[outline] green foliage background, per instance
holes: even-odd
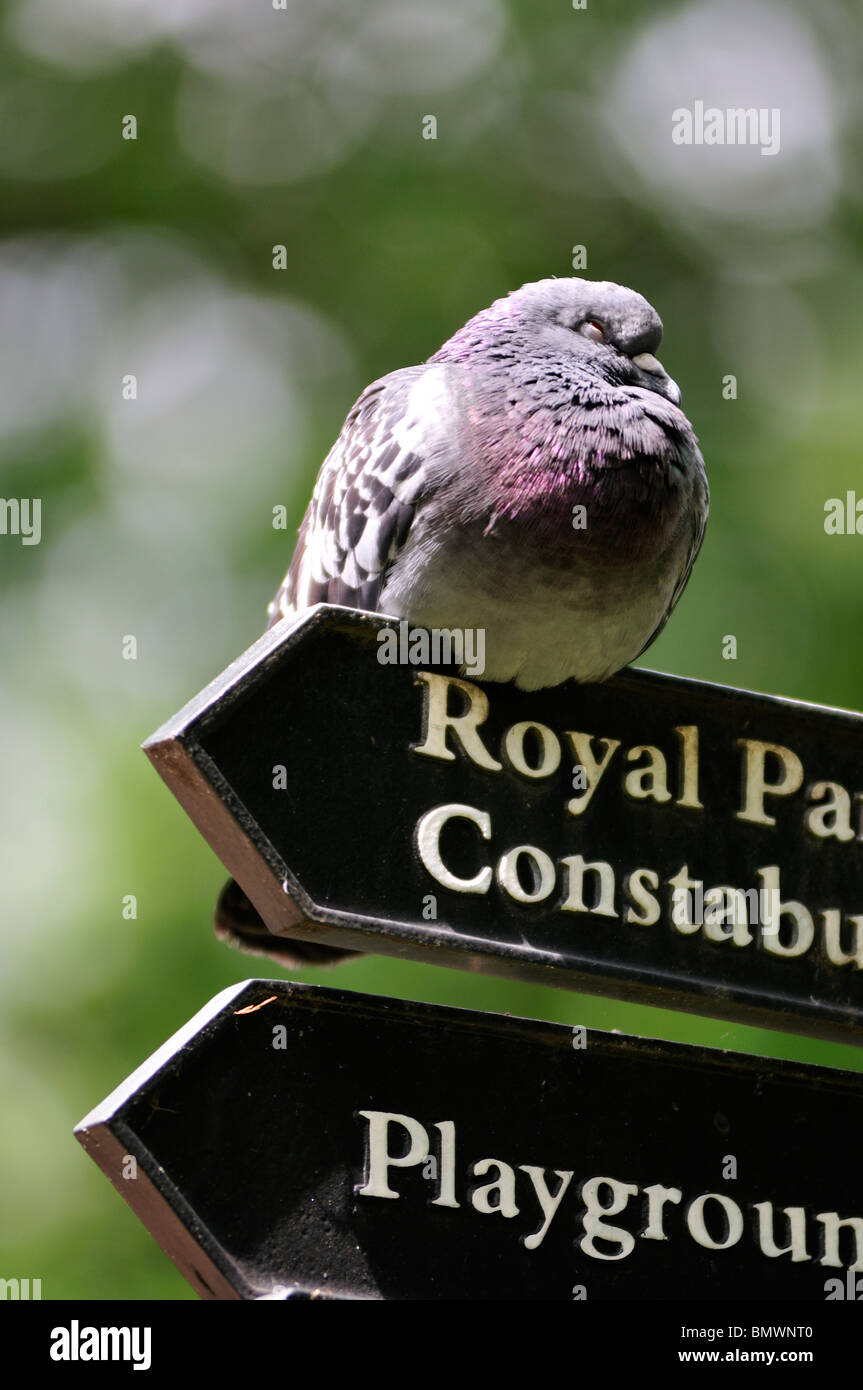
[[[262,970],[215,942],[209,923],[224,871],[138,751],[142,740],[258,636],[321,460],[358,391],[377,375],[429,356],[472,312],[524,281],[571,273],[572,246],[587,247],[587,275],[637,287],[664,316],[664,364],[680,383],[708,465],[713,500],[706,542],[682,604],[646,662],[651,668],[854,709],[861,707],[861,537],[825,535],[824,501],[863,484],[860,470],[861,126],[854,94],[863,31],[854,5],[707,2],[568,6],[565,0],[469,0],[297,4],[91,0],[26,0],[0,8],[2,237],[0,246],[0,493],[44,499],[41,545],[0,536],[3,927],[0,936],[3,1054],[0,1064],[0,1276],[42,1278],[45,1298],[189,1298],[192,1292],[71,1137],[73,1125],[220,988]],[[520,1014],[861,1069],[858,1050],[440,969],[373,958],[305,979],[351,989]],[[679,148],[670,142],[671,110],[696,101],[782,108],[782,150]],[[138,375],[138,400],[121,399],[124,374]],[[288,507],[290,532],[271,527],[275,505]],[[121,660],[124,635],[138,637],[138,660]],[[737,636],[737,661],[721,658],[724,635]],[[723,400],[722,378],[737,376],[738,399]],[[137,117],[137,140],[120,138],[126,114]],[[137,896],[137,919],[123,920],[123,895]],[[287,246],[287,270],[273,270],[274,245]],[[421,138],[426,115],[437,117],[437,140]]]

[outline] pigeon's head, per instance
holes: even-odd
[[[679,387],[667,374],[655,355],[661,342],[663,326],[657,313],[642,295],[619,284],[572,278],[548,279],[524,285],[499,303],[501,310],[517,318],[525,329],[545,342],[573,353],[604,380],[613,385],[633,385],[656,392],[677,406],[681,397]]]

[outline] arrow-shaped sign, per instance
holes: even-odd
[[[863,1091],[859,1075],[575,1028],[259,979],[234,986],[220,995],[77,1126],[77,1137],[203,1298],[562,1299],[846,1300],[863,1293],[863,1213],[856,1142],[863,1120]]]
[[[860,1041],[863,996],[863,716],[630,669],[602,686],[568,686],[531,693],[457,674],[444,639],[414,634],[392,619],[321,605],[296,624],[275,627],[144,745],[154,764],[274,933],[351,949],[396,954],[829,1037]]]

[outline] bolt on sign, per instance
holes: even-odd
[[[276,626],[144,745],[152,762],[274,933],[351,949],[396,954],[835,1039],[860,1042],[863,981],[863,716],[640,670],[628,670],[605,684],[528,692],[459,675],[445,653],[383,617],[321,604],[297,623]]]
[[[844,1299],[863,1289],[863,1201],[855,1136],[863,1129],[863,1089],[856,1074],[520,1019],[259,979],[223,991],[77,1127],[76,1136],[200,1295],[206,1298],[565,1299]]]

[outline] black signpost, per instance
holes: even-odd
[[[863,998],[863,716],[640,671],[628,671],[602,686],[568,686],[531,693],[459,677],[454,670],[380,660],[393,625],[376,616],[322,605],[289,631],[273,629],[144,745],[155,766],[274,932],[353,949],[394,954],[859,1043]]]
[[[458,670],[447,634],[419,634],[388,618],[322,605],[296,623],[276,626],[144,745],[154,765],[257,909],[274,951],[288,938],[457,966],[859,1044],[863,1034],[863,716],[640,671],[627,671],[605,684],[525,693]],[[863,1294],[863,1218],[857,1150],[863,1123],[863,1087],[857,1074],[281,982],[252,981],[223,992],[78,1126],[77,1136],[204,1299],[858,1300]]]
[[[863,1128],[863,1090],[856,1075],[587,1030],[272,981],[250,981],[220,994],[78,1127],[78,1137],[203,1298],[541,1299],[575,1301],[616,1299],[845,1299],[863,1275],[863,1214],[856,1147],[847,1140]]]

